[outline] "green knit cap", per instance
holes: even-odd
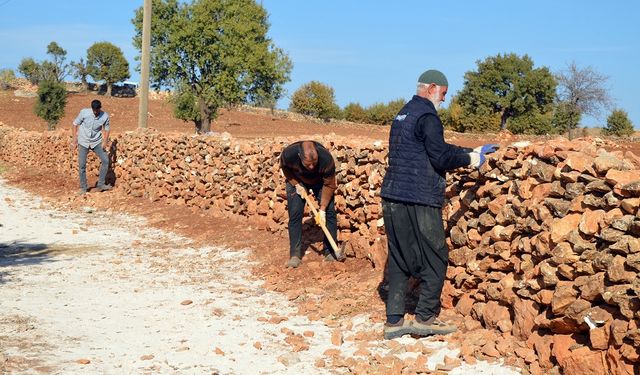
[[[437,70],[428,70],[421,74],[418,80],[419,83],[427,84],[431,84],[431,83],[435,84],[439,86],[448,86],[448,82],[446,76],[441,72]]]

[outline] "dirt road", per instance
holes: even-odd
[[[0,343],[0,372],[15,373],[99,374],[134,373],[306,374],[345,373],[348,367],[332,365],[338,357],[364,361],[374,353],[410,357],[416,353],[402,351],[377,337],[382,327],[363,314],[340,321],[310,321],[305,317],[296,315],[293,306],[284,295],[262,289],[261,282],[252,276],[246,250],[211,247],[195,247],[189,239],[164,231],[146,228],[144,219],[88,207],[72,212],[54,210],[34,196],[8,186],[0,180]],[[438,341],[406,337],[395,341],[407,346],[420,342],[431,352],[426,367],[433,369],[448,356],[455,357],[458,350]],[[495,364],[479,363],[472,366],[462,364],[450,373],[508,374],[514,371]],[[363,345],[352,338],[356,337],[376,337],[367,341],[368,355],[356,353]]]

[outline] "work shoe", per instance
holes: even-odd
[[[107,191],[112,189],[112,186],[108,184],[103,184],[105,185],[98,185],[96,186],[96,190],[99,192]]]
[[[297,268],[302,262],[300,258],[296,256],[294,256],[290,258],[286,266],[288,268]]]
[[[78,196],[82,196],[86,194],[87,193],[87,189],[84,189],[82,188],[80,189],[76,192],[77,197]]]
[[[404,335],[412,333],[411,322],[402,319],[397,323],[393,324],[389,323],[385,323],[383,337],[387,340],[398,338]]]
[[[422,336],[439,335],[437,334],[444,335],[449,334],[457,331],[457,327],[454,325],[448,324],[440,320],[435,316],[428,319],[424,321],[416,315],[416,319],[411,326],[411,330],[410,333],[417,336]]]

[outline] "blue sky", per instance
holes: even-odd
[[[580,67],[590,66],[609,77],[608,86],[616,106],[627,111],[636,128],[640,129],[640,102],[637,98],[640,85],[640,1],[613,1],[569,0],[510,1],[504,0],[440,2],[431,1],[333,0],[258,0],[269,11],[271,27],[269,34],[276,45],[288,53],[294,64],[291,80],[286,86],[289,94],[313,79],[334,87],[337,103],[342,106],[355,101],[365,106],[400,98],[409,99],[414,92],[416,79],[423,70],[434,68],[444,71],[450,81],[449,93],[454,94],[462,88],[464,73],[477,67],[476,62],[499,53],[529,54],[536,66],[546,66],[553,72],[561,71],[573,60]],[[67,50],[69,59],[74,60],[86,55],[86,49],[95,41],[109,41],[122,48],[132,67],[137,52],[132,45],[133,27],[130,21],[136,8],[142,5],[142,1],[116,0],[108,2],[25,0],[0,0],[0,68],[16,68],[23,57],[45,58],[46,45],[53,39]],[[590,126],[605,123],[608,111],[599,119],[585,117],[582,124]],[[279,102],[279,108],[287,108],[289,101],[285,98]],[[132,69],[132,80],[138,80],[138,73]]]

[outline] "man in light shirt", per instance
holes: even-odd
[[[72,133],[71,148],[77,145],[78,151],[78,161],[80,184],[79,195],[85,194],[88,190],[86,174],[86,164],[88,152],[91,150],[98,156],[101,161],[99,176],[96,186],[97,191],[104,191],[109,190],[113,187],[105,183],[105,179],[108,171],[109,161],[109,157],[106,150],[108,144],[110,127],[109,114],[101,110],[101,103],[98,99],[91,102],[91,108],[82,109],[72,124]]]

